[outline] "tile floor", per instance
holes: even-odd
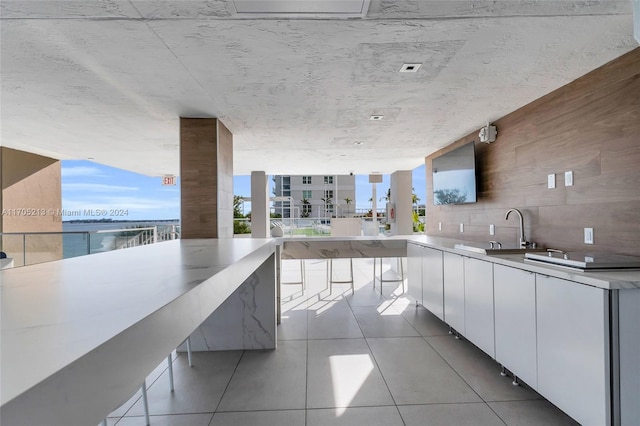
[[[382,296],[377,282],[373,290],[372,259],[354,260],[355,294],[351,294],[350,285],[334,285],[331,295],[326,284],[326,262],[306,260],[307,287],[302,293],[300,285],[287,284],[282,287],[282,323],[278,329],[278,349],[274,351],[234,351],[193,354],[194,366],[188,368],[185,354],[177,354],[174,361],[175,393],[169,392],[166,363],[161,364],[147,380],[152,425],[191,426],[298,426],[353,425],[380,426],[408,425],[576,425],[573,420],[525,386],[513,386],[510,379],[501,377],[499,365],[464,339],[458,340],[448,334],[448,327],[422,307],[416,307],[403,295],[400,283],[384,283]],[[145,425],[139,392],[108,418],[108,425],[129,426]],[[299,281],[299,261],[284,261],[283,281]],[[336,280],[346,279],[348,261],[335,261]],[[385,263],[385,279],[394,274]]]

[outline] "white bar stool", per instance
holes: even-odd
[[[400,279],[383,279],[383,269],[382,271],[383,264],[383,258],[379,258],[380,260],[380,279],[379,277],[380,285],[380,294],[382,295],[383,288],[383,283],[388,282],[402,282],[403,294],[405,291],[405,279],[403,263],[402,258],[395,258],[400,260]],[[373,270],[373,285],[375,289],[376,273],[376,262],[377,258],[374,257]]]
[[[351,284],[352,295],[354,292],[354,284],[353,263],[353,259],[349,257],[350,271],[350,279],[341,281],[335,280],[333,278],[333,259],[329,259],[328,266],[328,279],[330,291],[330,294],[332,294],[332,286],[335,282],[335,284]]]

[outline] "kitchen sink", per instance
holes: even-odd
[[[529,252],[543,252],[547,250],[541,247],[531,248],[520,248],[515,245],[504,245],[499,249],[495,244],[492,248],[490,243],[482,244],[484,243],[459,243],[454,245],[454,249],[462,250],[480,254],[495,256],[504,255],[523,254]]]

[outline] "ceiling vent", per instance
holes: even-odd
[[[361,18],[366,16],[369,8],[370,0],[342,0],[338,1],[316,0],[235,0],[233,2],[237,15],[250,18],[255,17],[288,18],[326,18],[330,17],[341,18]]]
[[[414,73],[418,71],[422,64],[420,63],[407,63],[403,64],[399,72],[404,73]]]

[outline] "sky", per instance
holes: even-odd
[[[162,177],[151,177],[84,160],[62,160],[62,198],[63,220],[82,219],[141,220],[167,220],[179,218],[180,208],[179,177],[175,186],[162,186]],[[371,187],[367,175],[356,175],[356,209],[370,209]],[[413,186],[423,205],[426,194],[425,166],[423,165],[413,170]],[[250,176],[234,176],[234,194],[247,197],[251,196]],[[377,198],[383,197],[390,185],[390,175],[383,175],[383,182],[377,185]],[[245,213],[250,212],[250,203],[245,203]],[[379,202],[378,207],[382,209],[385,205]],[[274,183],[269,178],[270,186]]]

